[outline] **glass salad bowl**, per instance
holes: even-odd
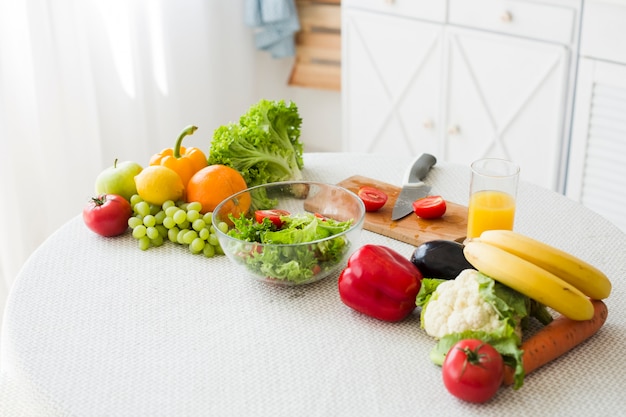
[[[365,217],[365,207],[361,199],[354,193],[340,186],[312,181],[291,181],[270,183],[250,188],[235,194],[221,202],[213,212],[213,224],[219,225],[216,230],[220,245],[227,257],[250,276],[258,280],[284,285],[301,285],[318,281],[344,268],[350,255],[358,248]]]

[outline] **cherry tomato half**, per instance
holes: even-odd
[[[269,218],[270,221],[278,228],[282,227],[283,223],[280,217],[283,216],[289,216],[290,214],[288,211],[280,209],[272,209],[268,210],[259,210],[255,211],[255,218],[258,223],[262,223],[265,218]]]
[[[88,228],[97,234],[108,237],[120,235],[128,229],[128,220],[132,214],[132,209],[129,202],[124,198],[118,195],[112,194],[103,194],[91,199],[89,203],[85,206],[82,213],[83,219]]]
[[[440,196],[429,196],[417,200],[413,202],[413,209],[416,215],[424,219],[433,219],[441,217],[445,214],[447,208],[445,200]]]
[[[323,221],[325,221],[328,219],[323,215],[321,214],[316,212],[315,214],[314,212],[314,216],[319,219]]]
[[[456,343],[447,354],[442,366],[443,382],[449,392],[457,398],[474,403],[484,403],[493,397],[497,392],[502,382],[504,366],[502,357],[498,351],[490,345],[478,339],[465,339]]]
[[[386,193],[374,187],[370,186],[361,186],[358,191],[357,194],[361,199],[364,203],[367,212],[371,212],[376,211],[380,209],[384,206],[387,201],[388,197]]]

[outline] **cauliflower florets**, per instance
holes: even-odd
[[[448,334],[462,332],[468,330],[491,332],[501,326],[500,317],[494,308],[482,298],[479,292],[479,285],[475,277],[479,273],[471,268],[461,272],[455,279],[441,283],[436,289],[427,305],[422,318],[424,328],[427,334],[436,338],[440,338]]]

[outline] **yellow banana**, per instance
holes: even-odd
[[[612,288],[611,282],[606,275],[593,266],[576,257],[561,250],[516,232],[504,230],[492,230],[483,232],[478,240],[500,248],[518,256],[554,274],[577,288],[591,299],[603,299],[608,297]]]
[[[476,240],[465,243],[464,254],[469,263],[473,265],[477,270],[511,288],[555,310],[565,316],[574,320],[587,320],[593,317],[594,309],[590,299],[575,287],[542,268],[513,254],[491,245]]]

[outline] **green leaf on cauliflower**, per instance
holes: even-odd
[[[417,307],[424,306],[429,302],[431,297],[439,285],[447,280],[442,279],[438,279],[426,278],[421,281],[421,286],[416,299],[416,303]],[[420,321],[423,327],[424,320],[423,319],[424,307],[422,309],[420,317]]]
[[[456,342],[466,339],[478,339],[493,346],[502,356],[505,364],[515,369],[514,389],[518,389],[523,385],[524,373],[522,362],[522,357],[523,351],[518,347],[521,342],[515,332],[511,332],[510,326],[503,326],[502,333],[499,332],[467,331],[460,333],[449,334],[440,339],[430,352],[430,359],[436,365],[441,366],[448,352]]]
[[[536,317],[543,325],[553,320],[545,306],[475,270],[465,270],[454,280],[424,279],[415,304],[421,308],[421,327],[438,340],[430,355],[431,360],[438,365],[442,365],[448,350],[459,340],[470,338],[477,338],[490,344],[501,353],[506,363],[515,369],[515,378],[514,389],[523,386],[524,372],[521,360],[523,353],[521,349],[522,326],[529,317]]]

